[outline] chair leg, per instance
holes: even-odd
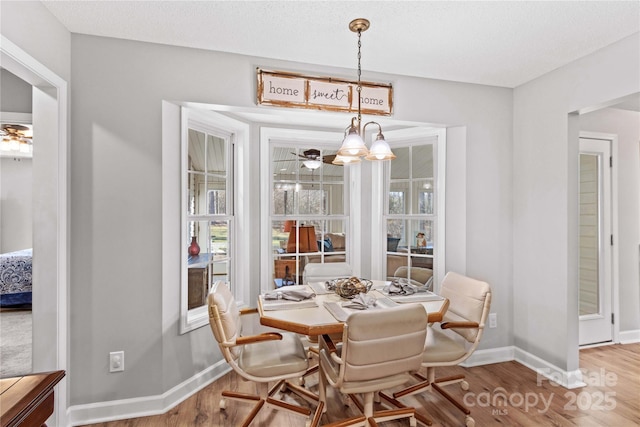
[[[390,404],[398,408],[408,408],[407,406],[398,400],[380,391],[379,396]],[[415,416],[416,420],[424,425],[430,426],[433,425],[433,420],[427,416],[417,412],[415,412]]]
[[[242,393],[227,391],[223,391],[222,394],[223,398],[220,403],[220,409],[222,410],[226,409],[226,405],[224,402],[224,398],[245,402],[256,402],[256,403],[248,415],[243,421],[241,425],[245,427],[249,426],[258,413],[265,403],[265,399],[260,398],[259,396]]]
[[[318,396],[302,387],[284,380],[280,380],[269,388],[266,383],[259,383],[258,387],[262,390],[266,389],[266,398],[261,398],[260,396],[230,391],[223,391],[220,403],[220,409],[225,411],[226,407],[225,399],[230,399],[245,402],[256,402],[248,416],[243,420],[242,427],[248,427],[265,404],[279,410],[283,410],[309,418],[312,412],[310,409],[278,399],[274,397],[277,393],[286,391],[287,389],[295,393],[313,403],[318,403]],[[318,426],[324,406],[323,402],[316,410],[313,420],[307,422],[309,425]]]
[[[464,380],[465,376],[463,375],[459,375],[434,379],[435,375],[435,368],[428,368],[428,376],[432,382],[431,387],[444,397],[464,414],[465,414],[465,427],[475,427],[475,420],[470,415],[470,410],[452,396],[442,388],[443,386],[461,382],[461,387],[464,391],[469,389],[468,383]]]
[[[405,407],[406,408],[397,409],[383,410],[374,412],[371,418],[378,422],[382,422],[404,418],[409,418],[410,426],[415,427],[416,425],[415,408]]]
[[[364,406],[363,413],[365,417],[369,418],[373,416],[373,412],[374,394],[373,392],[367,392],[369,393],[364,393]]]

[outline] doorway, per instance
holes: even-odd
[[[613,238],[611,221],[612,201],[611,176],[612,154],[612,140],[580,137],[579,186],[580,213],[579,220],[579,240],[580,244],[579,259],[579,346],[610,342],[613,338],[612,279],[612,252]]]
[[[39,134],[33,136],[38,148],[33,158],[33,180],[41,185],[33,185],[33,252],[41,254],[34,266],[32,278],[38,289],[33,294],[33,371],[67,370],[68,362],[67,328],[68,322],[68,211],[67,128],[68,90],[67,82],[4,36],[0,36],[0,60],[6,70],[33,86],[32,105],[33,126]],[[57,386],[54,414],[46,423],[53,426],[67,424],[67,381],[63,380]]]

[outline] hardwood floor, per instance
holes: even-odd
[[[605,346],[581,350],[580,364],[587,387],[569,390],[555,385],[545,379],[539,381],[535,372],[516,362],[508,362],[465,369],[458,367],[437,370],[438,377],[464,373],[471,387],[466,393],[457,385],[446,386],[447,390],[459,399],[465,399],[478,426],[558,426],[562,427],[587,426],[627,427],[640,425],[640,343],[634,344]],[[234,390],[252,393],[257,391],[252,383],[243,381],[232,372],[207,387],[163,415],[96,424],[91,427],[222,426],[235,426],[248,414],[251,405],[229,400],[226,411],[219,411],[218,406],[222,390]],[[415,406],[419,412],[426,413],[434,420],[434,426],[464,426],[464,417],[455,407],[434,394],[403,398],[404,403]],[[305,426],[305,418],[283,412],[263,409],[252,425],[259,426]],[[345,407],[334,392],[330,390],[327,414],[322,417],[322,424],[359,414],[355,405]],[[311,377],[307,384],[313,391],[317,391],[317,380]],[[385,422],[384,426],[406,426],[408,422]],[[286,398],[303,403],[290,393]]]

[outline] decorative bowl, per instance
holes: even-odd
[[[335,279],[331,281],[331,285],[335,286],[335,293],[344,298],[349,299],[353,298],[360,293],[367,293],[371,289],[372,285],[372,281],[367,279],[360,278],[354,277],[348,278],[341,278]]]

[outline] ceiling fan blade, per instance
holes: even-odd
[[[293,154],[293,155],[305,160],[308,159],[305,155],[300,154],[293,152],[290,153]]]
[[[332,164],[333,160],[336,158],[336,154],[330,154],[332,155],[327,155],[323,156],[322,161],[327,164]]]

